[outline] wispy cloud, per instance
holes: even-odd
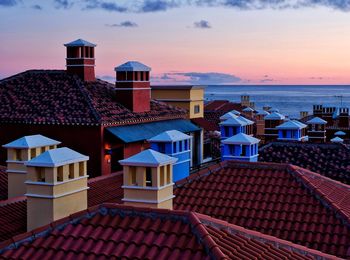
[[[225,73],[213,72],[169,72],[161,75],[157,77],[158,76],[153,77],[153,81],[159,83],[171,83],[184,84],[203,85],[226,84],[232,84],[237,83],[242,81],[242,79],[234,75]]]
[[[61,8],[64,9],[68,9],[72,7],[73,6],[73,2],[72,1],[64,0],[54,0],[55,6],[56,8],[61,9]]]
[[[139,9],[139,12],[152,12],[165,11],[172,8],[179,7],[182,5],[181,1],[170,0],[144,0],[142,4]]]
[[[85,6],[84,10],[95,9],[101,9],[105,11],[123,13],[128,11],[128,6],[121,5],[115,2],[110,2],[98,0],[85,0]]]
[[[42,10],[43,8],[39,5],[38,4],[30,6],[32,7],[32,9],[38,10]]]
[[[128,21],[124,21],[119,23],[113,24],[106,24],[106,26],[111,27],[125,27],[129,28],[138,27],[138,24],[134,23],[136,22]]]
[[[14,0],[0,0],[0,7],[10,7],[14,6],[18,4],[18,1]]]
[[[194,27],[197,28],[204,29],[208,29],[212,28],[209,22],[205,20],[201,20],[197,22],[194,22]]]

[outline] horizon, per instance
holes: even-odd
[[[97,44],[96,53],[96,77],[113,82],[114,78],[114,67],[129,60],[137,60],[152,67],[152,84],[157,85],[189,84],[194,85],[263,85],[267,86],[282,85],[326,85],[350,85],[350,76],[348,72],[350,65],[350,53],[345,51],[350,44],[350,37],[347,33],[350,29],[349,13],[350,3],[345,2],[323,1],[317,2],[309,0],[297,1],[270,1],[195,0],[191,1],[179,0],[139,0],[130,5],[130,1],[94,0],[71,1],[67,0],[38,1],[0,0],[0,27],[2,42],[0,49],[2,56],[0,63],[0,79],[31,69],[65,69],[65,48],[62,44],[81,38]]]

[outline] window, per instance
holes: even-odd
[[[166,166],[161,166],[160,169],[160,186],[164,186],[165,184],[165,170]]]
[[[200,113],[200,105],[195,105],[194,108],[194,113],[196,114]]]
[[[160,153],[165,153],[165,143],[159,143],[158,145],[158,149]]]
[[[173,153],[176,153],[177,152],[176,147],[176,142],[174,142],[173,145]]]
[[[21,159],[21,150],[20,149],[16,149],[15,152],[15,160],[20,161],[21,161],[22,157]]]
[[[183,148],[182,144],[183,146],[183,141],[179,141],[179,143],[178,141],[179,147],[178,151],[181,152],[183,151]]]
[[[36,157],[36,150],[37,149],[33,148],[31,149],[30,150],[30,159],[32,159]]]
[[[241,146],[242,151],[241,152],[241,156],[246,156],[246,146],[241,145],[243,146]]]
[[[189,150],[188,144],[188,140],[184,140],[184,150]]]
[[[45,147],[41,147],[41,153],[44,153],[45,151]]]
[[[235,146],[233,145],[229,145],[229,151],[230,155],[234,155],[235,150]]]
[[[228,137],[229,135],[229,127],[228,126],[224,126],[224,136]]]
[[[63,166],[61,166],[57,168],[57,181],[61,182],[62,180],[63,182]]]
[[[85,175],[85,162],[79,162],[79,176],[81,177]]]
[[[45,169],[43,168],[37,167],[39,168],[36,168],[37,181],[40,182],[45,182]]]
[[[146,185],[147,187],[151,187],[152,185],[152,168],[147,167],[146,170]]]
[[[130,176],[130,185],[134,185],[137,186],[136,175],[136,167],[131,167],[129,168]]]
[[[69,167],[69,179],[74,179],[74,164],[70,164]]]
[[[166,168],[167,166],[167,184],[170,184],[171,182],[171,165],[167,165]]]

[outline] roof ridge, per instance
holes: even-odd
[[[102,122],[102,118],[100,114],[96,109],[93,104],[93,102],[89,92],[86,87],[84,83],[76,76],[74,80],[75,80],[76,84],[88,106],[93,115],[98,122],[98,124],[101,124]]]
[[[328,195],[331,193],[326,194],[319,189],[319,185],[314,184],[308,179],[304,176],[312,177],[316,177],[324,181],[332,183],[332,185],[348,189],[349,193],[348,195],[350,199],[350,186],[322,175],[300,167],[294,165],[290,165],[290,170],[296,173],[295,175],[312,194],[315,198],[327,207],[332,209],[334,213],[349,225],[350,225],[350,211],[348,212],[344,211],[340,204],[344,201],[345,197],[342,198],[340,202],[332,200]]]
[[[200,220],[195,212],[189,212],[189,216],[188,218],[192,228],[193,232],[198,239],[206,249],[206,250],[210,256],[214,259],[228,259],[228,258],[222,251],[219,246],[211,236],[207,230],[205,226]]]
[[[327,254],[317,250],[313,249],[285,240],[253,230],[248,229],[241,226],[236,225],[223,220],[217,219],[207,215],[195,212],[193,213],[201,224],[205,226],[205,224],[215,228],[224,228],[232,234],[238,234],[250,239],[252,238],[264,243],[268,243],[279,248],[282,248],[305,255],[305,253],[310,254],[317,258],[323,257],[327,259],[339,259],[332,255]]]

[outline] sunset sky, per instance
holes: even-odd
[[[350,2],[346,0],[300,0],[296,1],[274,0],[128,0],[80,0],[76,1],[58,0],[0,0],[0,79],[28,69],[65,69],[65,49],[63,44],[79,38],[96,43],[96,76],[113,81],[115,66],[130,60],[138,60],[152,68],[153,83],[230,84],[350,84]]]

